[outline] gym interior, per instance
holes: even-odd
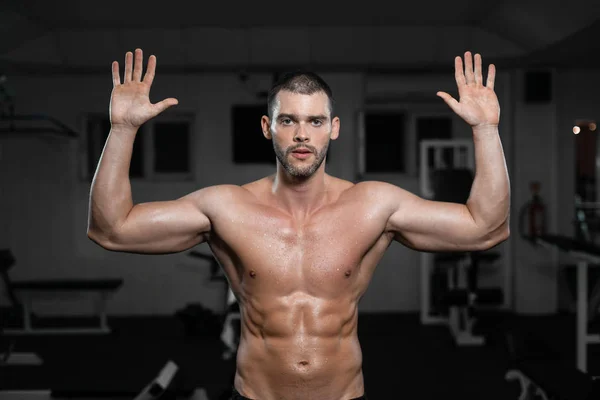
[[[494,3],[423,1],[391,10],[388,4],[370,4],[341,16],[335,7],[316,3],[317,15],[335,15],[333,23],[319,24],[300,12],[283,25],[278,2],[266,5],[232,4],[190,5],[176,2],[160,10],[112,0],[85,5],[70,0],[60,3],[7,1],[1,7],[0,87],[0,399],[229,399],[233,382],[240,313],[221,270],[206,243],[177,254],[149,256],[105,251],[86,237],[90,184],[110,128],[108,109],[111,92],[110,63],[138,47],[159,59],[151,99],[177,97],[180,103],[144,125],[136,140],[129,174],[135,203],[175,199],[200,188],[220,184],[240,185],[274,173],[273,146],[261,135],[260,118],[266,111],[266,92],[279,73],[296,66],[310,66],[332,86],[342,127],[340,137],[328,150],[327,173],[352,182],[375,180],[389,182],[427,199],[466,202],[475,171],[472,132],[435,93],[440,90],[456,94],[452,59],[468,50],[482,54],[484,66],[494,62],[498,71],[495,88],[501,106],[500,133],[511,183],[510,238],[485,252],[435,254],[417,252],[394,242],[383,257],[359,306],[358,336],[362,347],[366,395],[371,399],[600,399],[597,377],[600,373],[600,241],[600,142],[596,138],[600,116],[600,13],[593,1],[545,2],[543,7],[531,0]]]

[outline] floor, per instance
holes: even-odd
[[[220,359],[223,348],[214,329],[203,329],[213,325],[207,320],[190,321],[175,317],[137,317],[133,318],[110,318],[113,334],[97,336],[18,337],[16,351],[36,351],[44,360],[44,366],[0,367],[0,400],[49,398],[47,389],[52,388],[53,398],[86,399],[132,399],[157,373],[168,360],[174,360],[180,368],[171,385],[171,398],[192,398],[196,400],[217,400],[225,398],[231,386],[236,363]],[[575,320],[573,314],[538,317],[519,317],[496,313],[481,316],[478,328],[487,338],[486,345],[479,347],[456,347],[447,328],[421,326],[418,314],[360,314],[359,319],[359,337],[363,353],[363,369],[368,399],[442,399],[446,398],[500,400],[517,399],[519,395],[518,383],[505,380],[505,374],[512,366],[504,335],[507,329],[523,332],[535,338],[535,342],[552,350],[567,365],[575,365]],[[590,374],[600,375],[600,346],[591,346],[589,354]],[[15,391],[28,390],[30,395]]]

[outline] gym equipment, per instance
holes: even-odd
[[[517,335],[513,332],[508,332],[505,336],[513,366],[506,373],[504,378],[508,381],[518,381],[520,389],[519,400],[595,400],[600,398],[600,381],[576,368],[566,365],[554,351],[537,338],[530,337],[528,341],[523,335]]]
[[[15,366],[41,366],[43,363],[43,359],[38,354],[31,352],[18,352],[14,351],[15,345],[15,340],[6,340],[5,338],[2,326],[0,324],[0,335],[2,346],[0,349],[0,367]]]
[[[0,367],[11,366],[38,366],[43,364],[43,361],[38,354],[29,352],[18,352],[14,351],[15,347],[15,340],[6,337],[4,323],[5,319],[2,315],[0,318],[0,337],[1,341],[0,354]],[[18,304],[16,297],[8,285],[8,280],[7,271],[8,267],[4,268],[1,266],[6,265],[10,266],[14,263],[14,259],[10,253],[0,250],[0,274],[4,287],[4,291],[7,295],[11,305],[10,309],[14,309]]]
[[[0,135],[9,134],[17,134],[21,135],[25,134],[44,135],[65,136],[71,138],[76,138],[80,135],[68,126],[57,119],[47,115],[41,114],[35,114],[27,115],[15,113],[15,96],[9,91],[6,83],[7,79],[5,75],[0,75]]]
[[[577,303],[576,320],[577,368],[582,372],[587,372],[587,348],[588,344],[600,344],[600,334],[588,334],[588,268],[592,266],[596,266],[600,265],[600,247],[592,243],[582,241],[565,236],[557,235],[543,235],[529,238],[533,243],[545,246],[551,248],[557,248],[565,253],[577,261]]]
[[[196,251],[192,251],[187,254],[192,257],[201,259],[210,263],[211,281],[223,281],[227,285],[223,313],[224,317],[222,323],[221,340],[226,347],[226,349],[221,357],[226,360],[232,358],[236,353],[239,342],[239,326],[241,317],[238,303],[228,284],[227,279],[223,273],[219,263],[213,255]]]
[[[439,170],[446,166],[442,156],[443,149],[448,149],[453,152],[452,157],[452,166],[474,169],[473,152],[473,143],[469,141],[453,141],[441,140],[437,141],[427,140],[422,140],[420,146],[420,188],[421,196],[425,198],[432,199],[435,193],[433,187],[430,182],[431,176],[431,169],[435,169]],[[431,301],[432,297],[431,288],[431,280],[432,270],[434,263],[434,256],[432,253],[420,252],[420,300],[421,304],[420,311],[420,319],[422,324],[431,325],[448,324],[448,319],[444,316],[437,316],[432,314],[431,309]]]
[[[157,399],[163,395],[167,389],[176,373],[177,373],[178,367],[173,361],[168,361],[159,373],[156,378],[145,387],[133,400],[150,400]]]
[[[474,329],[477,318],[477,309],[486,306],[500,306],[504,300],[502,288],[478,288],[477,282],[479,266],[482,262],[492,263],[500,257],[498,253],[488,252],[472,252],[460,253],[439,253],[434,256],[434,265],[445,269],[447,276],[447,287],[444,293],[438,295],[438,305],[444,305],[448,307],[448,316],[447,323],[456,343],[460,346],[471,345],[482,345],[486,342],[483,337],[474,334]],[[449,263],[449,267],[443,265]]]
[[[598,211],[600,208],[600,202],[583,202],[577,194],[575,197],[575,213],[576,217],[575,224],[575,239],[583,242],[592,243],[598,243],[598,234],[600,231],[600,219]],[[588,311],[588,321],[594,319],[600,309],[600,279],[596,279],[595,283],[591,290]]]
[[[177,364],[172,361],[168,361],[160,371],[157,376],[136,395],[133,400],[152,400],[165,399],[164,395],[167,393],[167,390],[178,370]],[[0,391],[0,398],[4,400],[26,400],[30,398],[33,399],[49,399],[54,396],[51,390],[19,391]]]
[[[123,285],[123,280],[118,278],[102,279],[84,279],[11,281],[7,271],[17,262],[10,249],[0,249],[0,274],[14,308],[21,311],[23,324],[22,328],[4,329],[4,334],[18,334],[22,335],[41,334],[88,334],[109,333],[110,329],[108,325],[106,311],[106,303],[110,295],[117,291]],[[67,294],[82,294],[82,293],[98,295],[96,310],[99,321],[99,326],[90,328],[76,327],[50,328],[35,328],[32,323],[32,305],[35,298],[46,295]]]
[[[474,335],[473,330],[476,320],[476,309],[482,306],[496,307],[504,304],[504,292],[502,288],[478,288],[478,280],[480,265],[484,263],[492,264],[500,258],[500,254],[493,252],[440,252],[434,253],[420,252],[421,266],[421,323],[428,325],[448,325],[456,343],[460,346],[467,345],[481,345],[485,343],[484,337]],[[420,147],[421,153],[420,161],[421,193],[422,197],[438,201],[465,204],[470,193],[474,175],[473,142],[465,140],[423,140]],[[432,280],[438,266],[446,272],[446,281],[443,288],[432,289]],[[447,316],[440,313],[443,307],[448,307]],[[432,311],[437,307],[437,315]]]

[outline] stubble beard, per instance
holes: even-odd
[[[279,147],[273,139],[273,145],[276,156],[280,163],[291,177],[298,179],[305,179],[311,177],[316,172],[323,162],[326,156],[329,144],[329,141],[319,153],[314,147],[300,144],[298,145],[291,146],[286,150]],[[295,164],[289,161],[289,157],[292,152],[299,148],[307,148],[313,152],[314,158],[313,162],[309,165],[299,164]]]

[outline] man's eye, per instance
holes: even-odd
[[[321,126],[322,125],[322,121],[320,120],[313,120],[312,123],[313,121],[313,125],[317,126]]]
[[[281,123],[285,125],[289,125],[292,122],[291,119],[287,118],[286,119],[282,119],[281,122]]]

